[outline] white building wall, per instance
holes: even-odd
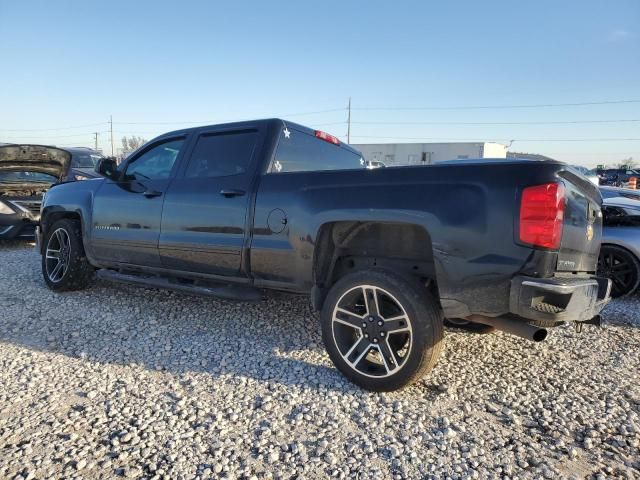
[[[482,158],[506,158],[508,147],[505,145],[493,142],[488,142],[484,144],[484,154]]]
[[[430,164],[448,160],[482,158],[506,158],[506,146],[494,143],[398,143],[396,144],[353,144],[352,146],[363,153],[365,159],[371,161],[382,161],[386,166],[403,165]]]

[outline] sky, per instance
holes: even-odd
[[[537,153],[580,165],[614,164],[631,157],[640,163],[640,0],[496,1],[328,1],[321,2],[263,1],[61,1],[0,0],[0,142],[93,146],[96,131],[99,147],[108,155],[111,151],[109,119],[112,115],[116,149],[123,135],[138,135],[147,139],[177,128],[253,118],[281,117],[327,131],[346,141],[348,101],[351,97],[351,143],[495,141],[511,145],[510,151]]]

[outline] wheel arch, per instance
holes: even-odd
[[[79,221],[81,225],[81,232],[84,232],[84,224],[82,215],[78,211],[58,210],[48,212],[42,216],[40,223],[41,233],[44,239],[46,234],[51,226],[61,219],[70,219]],[[44,240],[40,246],[40,253],[44,253],[45,243]],[[84,234],[83,236],[83,244],[84,242]]]
[[[635,262],[637,268],[636,275],[636,285],[627,292],[617,296],[625,296],[637,292],[640,287],[640,257],[635,249],[631,248],[623,243],[615,243],[610,241],[601,244],[598,263],[598,269],[600,272],[600,257],[603,248],[610,247],[616,248],[623,251],[629,255]]]
[[[615,247],[624,250],[631,255],[640,263],[640,252],[636,251],[633,247],[631,247],[625,243],[621,243],[606,241],[601,243],[601,251],[603,247]]]
[[[380,268],[390,270],[419,279],[432,290],[435,298],[439,298],[434,253],[431,236],[424,226],[408,222],[357,220],[349,221],[342,220],[323,223],[319,229],[314,250],[312,302],[315,308],[320,310],[329,289],[338,279],[350,272],[368,268]]]

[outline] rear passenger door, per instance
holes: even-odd
[[[176,270],[231,277],[245,276],[242,272],[243,267],[242,256],[244,244],[249,231],[248,216],[257,155],[263,139],[263,133],[257,128],[250,128],[201,131],[195,141],[186,162],[182,162],[180,171],[169,187],[164,202],[159,247],[162,267]]]

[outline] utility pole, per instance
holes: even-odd
[[[347,143],[350,144],[350,138],[351,118],[351,97],[349,97],[348,106],[348,124],[347,139]]]
[[[113,126],[112,115],[110,115],[110,119],[109,121],[110,127],[110,131],[111,151],[111,156],[114,156],[114,145],[113,130]]]
[[[93,132],[93,133],[95,140],[95,150],[98,151],[98,136],[99,132]]]

